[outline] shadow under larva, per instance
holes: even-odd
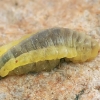
[[[57,27],[59,28],[53,28],[40,31],[35,34],[33,34],[22,39],[11,43],[7,45],[0,47],[0,76],[3,77],[8,75],[12,75],[16,74],[19,75],[31,72],[50,71],[60,63],[60,59],[64,58],[66,61],[69,60],[73,62],[74,63],[78,63],[91,60],[96,57],[100,48],[99,45],[94,39],[87,35],[83,33],[80,33],[70,29],[66,28],[61,28]]]

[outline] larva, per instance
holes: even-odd
[[[59,64],[61,58],[65,58],[66,61],[66,58],[75,63],[77,62],[81,62],[88,61],[96,57],[98,53],[99,49],[99,44],[93,39],[89,36],[85,34],[77,32],[73,30],[66,28],[50,28],[52,29],[48,29],[41,31],[37,32],[37,33],[27,37],[19,41],[16,41],[9,44],[10,45],[2,46],[0,49],[0,76],[3,77],[9,75],[17,74],[18,75],[24,74],[30,72],[38,72],[46,70],[44,71],[49,71],[55,67]]]

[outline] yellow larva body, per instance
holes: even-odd
[[[60,61],[59,59],[64,58],[66,58],[76,63],[77,62],[82,62],[90,60],[96,57],[98,53],[99,49],[99,44],[93,39],[89,36],[86,35],[82,33],[79,33],[75,31],[65,28],[50,28],[52,29],[48,29],[41,31],[37,32],[37,33],[30,36],[27,36],[26,38],[19,41],[16,41],[0,48],[0,56],[1,54],[0,61],[0,76],[3,77],[7,75],[16,74],[20,75],[21,74],[27,73],[31,71],[34,72],[39,72],[44,70],[48,71],[52,69],[58,65]],[[7,47],[7,48],[5,51],[4,49]]]

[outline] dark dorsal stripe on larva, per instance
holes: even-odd
[[[52,29],[48,29],[38,32],[34,35],[34,34],[27,38],[23,40],[19,43],[18,44],[13,46],[6,52],[0,57],[0,74],[2,77],[6,76],[9,72],[14,73],[20,74],[25,73],[28,71],[36,71],[36,72],[50,69],[55,68],[59,61],[58,60],[62,58],[67,58],[73,62],[83,62],[92,59],[97,55],[99,48],[99,46],[97,42],[93,39],[86,35],[82,33],[79,33],[75,31],[71,30],[67,28],[50,28]],[[23,68],[25,68],[26,72],[24,72]],[[51,67],[51,62],[54,63]],[[11,68],[10,66],[11,64]],[[28,58],[25,58],[26,57]],[[28,59],[29,58],[31,59]],[[42,64],[44,65],[41,65]],[[27,69],[28,67],[28,70]]]
[[[57,43],[58,43],[56,39],[58,35],[59,36],[61,34],[60,30],[62,30],[58,28],[54,28],[50,30],[49,29],[41,31],[25,40],[24,40],[20,43],[17,45],[13,47],[2,56],[0,60],[0,68],[13,57],[15,57],[15,58],[21,55],[22,54],[32,50],[36,50],[37,49],[46,47],[50,45],[57,45]]]
[[[69,36],[71,31],[68,29],[53,28],[50,30],[48,29],[37,33],[37,34],[34,35],[25,40],[24,40],[20,43],[17,45],[13,47],[3,55],[1,61],[0,59],[1,64],[3,62],[4,64],[10,60],[12,56],[11,57],[12,53],[15,58],[19,56],[24,53],[29,52],[29,51],[38,49],[54,45],[54,46],[58,45],[62,45],[67,39],[67,41],[71,41],[70,40],[65,38],[70,37]],[[65,39],[66,39],[65,41],[64,39]]]
[[[75,31],[73,31],[69,29],[63,28],[64,29],[57,28],[53,28],[51,29],[44,30],[40,32],[39,32],[36,34],[32,36],[27,39],[22,41],[22,42],[15,46],[11,48],[8,52],[4,54],[0,62],[2,63],[3,62],[4,64],[10,60],[12,56],[11,57],[12,53],[15,58],[21,55],[22,54],[32,50],[36,50],[37,49],[42,48],[46,47],[45,48],[49,46],[56,45],[54,46],[59,45],[65,43],[68,45],[69,44],[69,45],[70,47],[72,43],[69,43],[71,44],[67,43],[68,42],[72,42],[71,39],[72,41],[72,36],[76,41],[76,42],[74,41],[75,44],[77,41],[78,39],[78,42],[82,40],[80,39],[79,36],[80,36],[82,35],[79,35],[76,33],[76,37],[75,37],[73,33]],[[77,37],[78,35],[78,37],[79,38],[75,39]],[[85,39],[84,36],[83,39]]]

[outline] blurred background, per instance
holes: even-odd
[[[99,42],[100,42],[100,0],[0,0],[0,45],[3,45],[15,40],[16,40],[22,37],[26,34],[29,34],[33,33],[38,30],[54,27],[64,27],[77,30],[77,31],[81,31],[92,36],[94,38]],[[83,64],[72,64],[74,63],[66,64],[62,65],[62,67],[55,71],[54,69],[51,73],[43,72],[41,73],[36,75],[32,74],[20,76],[10,76],[2,80],[0,80],[0,100],[100,100],[100,53],[97,58],[91,62],[87,62]]]

